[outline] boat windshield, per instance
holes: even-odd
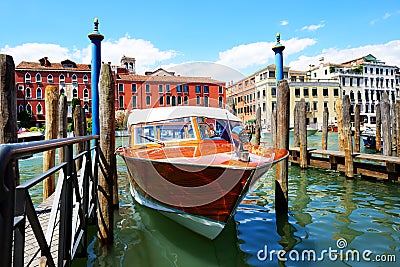
[[[157,143],[162,144],[168,142],[178,142],[187,140],[191,140],[195,139],[195,136],[193,124],[190,118],[179,118],[181,119],[176,119],[158,122],[156,122],[149,124],[139,124],[134,126],[134,141],[135,145],[150,143]]]

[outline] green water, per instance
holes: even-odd
[[[74,266],[399,266],[400,258],[400,184],[384,181],[346,180],[344,176],[334,171],[312,168],[303,171],[294,166],[289,167],[289,212],[287,216],[276,214],[274,204],[274,171],[272,170],[262,178],[257,188],[248,194],[239,207],[237,212],[228,225],[217,239],[211,241],[197,235],[154,211],[139,205],[132,200],[126,175],[126,168],[122,161],[118,158],[120,209],[115,212],[115,244],[111,250],[105,251],[98,244],[95,227],[91,228],[91,236],[89,241],[88,258],[75,260]],[[20,162],[23,176],[31,175],[41,169],[41,156]],[[287,261],[279,261],[277,255],[272,252],[272,257],[263,258],[266,250],[269,256],[272,251],[283,249],[291,253],[292,258],[286,257]],[[296,252],[300,255],[308,251],[315,251],[318,259],[303,260],[295,258]],[[309,137],[309,147],[317,147],[320,143],[321,135]],[[337,138],[336,134],[330,134],[328,148],[335,148]],[[345,259],[345,254],[349,252],[359,252],[360,257],[358,261],[354,258]],[[398,262],[376,262],[375,256],[393,261],[392,254]],[[322,251],[339,250],[329,258],[327,254],[320,258]],[[367,258],[370,262],[365,261],[360,254],[371,251]],[[41,189],[39,185],[32,193],[41,195]],[[125,139],[118,138],[117,143],[126,143]]]

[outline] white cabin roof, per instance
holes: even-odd
[[[137,109],[133,110],[128,119],[128,125],[153,122],[163,121],[168,120],[189,117],[204,117],[214,119],[226,120],[229,118],[230,121],[235,121],[242,122],[239,118],[231,113],[227,110],[218,108],[211,107],[191,106],[175,106],[171,107],[162,107],[146,109]]]

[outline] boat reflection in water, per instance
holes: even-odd
[[[240,119],[224,109],[205,107],[180,106],[140,110],[135,110],[129,115],[128,126],[131,134],[129,147],[121,147],[115,152],[124,159],[130,175],[131,193],[138,203],[156,210],[193,231],[208,238],[213,239],[218,236],[234,213],[238,205],[251,186],[277,162],[287,157],[288,151],[281,149],[250,145],[251,134],[243,128]]]

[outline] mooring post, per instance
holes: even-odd
[[[323,113],[323,117],[322,134],[322,148],[323,150],[327,150],[328,136],[328,126],[329,112],[328,107],[325,107]]]
[[[294,131],[294,147],[298,147],[300,146],[299,131],[299,102],[297,102],[295,103],[294,112]]]
[[[385,91],[382,95],[381,109],[382,107],[381,115],[384,114],[388,114],[385,116],[381,116],[382,127],[383,141],[383,155],[387,156],[391,156],[392,152],[391,134],[391,130],[390,119],[391,121],[390,114],[390,105],[388,95]]]
[[[59,96],[59,111],[58,113],[59,129],[57,138],[66,138],[67,136],[67,130],[68,126],[67,115],[68,110],[67,109],[67,98],[64,94]],[[62,147],[58,149],[58,162],[61,163],[65,161],[65,149],[66,148]]]
[[[91,86],[92,108],[92,135],[99,135],[100,131],[99,112],[99,91],[98,87],[100,70],[101,64],[101,42],[105,37],[99,32],[98,27],[99,23],[97,17],[94,20],[94,28],[93,32],[88,35],[88,36],[92,43],[92,51],[91,74]]]
[[[255,134],[255,145],[260,145],[261,133],[261,107],[258,107],[256,113],[256,117]]]
[[[84,129],[82,118],[82,109],[81,105],[76,105],[73,113],[74,131],[74,136],[83,136],[84,134]],[[84,151],[84,143],[77,143],[76,146],[76,154],[79,154]],[[82,165],[82,158],[80,158],[76,160],[76,170],[78,171],[81,169]]]
[[[354,128],[355,126],[354,135],[354,151],[356,152],[360,152],[360,104],[356,104],[355,106],[354,119]]]
[[[394,101],[390,106],[391,108],[390,113],[391,115],[389,116],[393,119],[390,120],[392,124],[391,126],[392,132],[391,137],[392,135],[392,151],[395,150],[397,150],[398,143],[397,142],[397,120],[395,103]]]
[[[277,130],[277,120],[276,107],[274,107],[272,108],[271,123],[271,145],[272,147],[276,147],[277,143],[276,144]]]
[[[277,124],[276,147],[285,149],[289,151],[289,128],[290,96],[290,91],[288,83],[286,80],[281,80],[278,84],[276,117],[277,115]],[[280,210],[286,213],[288,210],[288,158],[287,158],[276,164],[275,207],[277,211]]]
[[[13,161],[7,168],[0,173],[0,259],[0,266],[12,266],[12,245],[13,234],[14,212],[15,186],[19,183],[18,172],[12,171],[18,169],[17,161]],[[1,112],[0,117],[0,144],[7,143],[17,143],[17,101],[15,85],[15,65],[12,57],[4,54],[0,54],[0,108]],[[0,154],[0,156],[7,156]]]
[[[283,72],[283,50],[286,48],[280,42],[280,35],[278,32],[277,37],[277,42],[272,49],[275,54],[276,75],[277,93],[276,122],[276,147],[289,150],[289,129],[290,107],[290,90],[287,81],[283,80],[284,77]],[[277,214],[282,212],[287,213],[288,209],[288,158],[287,158],[276,164],[275,200],[275,206]]]
[[[118,187],[114,183],[116,163],[116,158],[114,153],[115,149],[115,85],[110,65],[106,64],[102,64],[99,83],[100,91],[99,97],[100,111],[100,164],[100,168],[98,186],[98,197],[99,201],[98,214],[99,240],[101,244],[113,244],[113,212],[114,198],[113,187]]]
[[[58,90],[56,86],[52,85],[48,85],[45,89],[45,97],[46,119],[45,123],[46,127],[45,141],[46,140],[56,139],[58,134],[58,105],[59,101],[58,96]],[[43,200],[45,200],[54,192],[55,188],[55,173],[47,178],[43,182]],[[43,172],[48,170],[55,166],[55,150],[51,150],[43,152]]]
[[[350,179],[354,178],[353,156],[352,135],[351,125],[350,112],[350,100],[349,95],[345,95],[343,99],[342,111],[343,113],[343,131],[345,159],[345,176]]]
[[[397,122],[396,126],[397,144],[397,156],[400,156],[400,101],[398,100],[397,99],[395,106],[395,115]]]
[[[299,129],[300,152],[300,157],[299,161],[300,165],[300,168],[306,168],[308,167],[307,142],[307,135],[306,114],[306,104],[304,99],[303,97],[300,101],[298,109]]]
[[[342,99],[338,98],[335,103],[336,110],[336,114],[338,127],[338,147],[339,151],[344,151],[344,139],[343,120],[343,116]]]
[[[376,106],[376,139],[375,137],[376,143],[376,151],[379,152],[381,151],[381,115],[381,103],[378,103]]]

